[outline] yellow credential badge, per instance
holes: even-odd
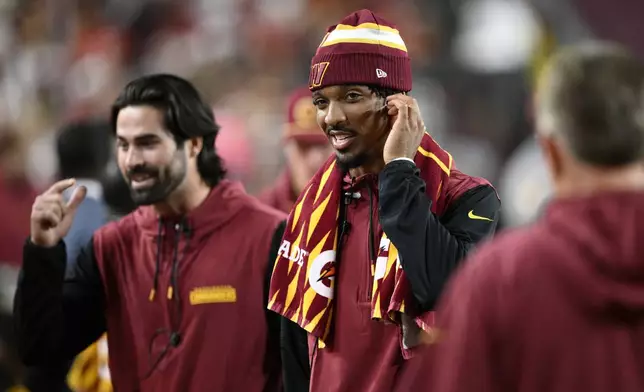
[[[190,291],[190,304],[195,305],[213,303],[233,303],[237,301],[236,290],[234,287],[227,285],[221,286],[198,287]]]

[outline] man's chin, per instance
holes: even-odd
[[[364,164],[367,160],[368,156],[365,154],[359,154],[345,153],[336,151],[336,161],[339,168],[343,171],[347,171],[351,169],[359,167]]]
[[[156,192],[152,189],[131,189],[130,193],[132,199],[135,204],[139,206],[150,205],[155,204],[161,202],[165,199],[165,195],[160,192]]]

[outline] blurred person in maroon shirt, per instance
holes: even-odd
[[[32,201],[38,193],[29,182],[25,174],[21,141],[17,133],[11,130],[0,132],[0,204],[3,223],[0,227],[0,264],[6,264],[18,267],[22,259],[22,244],[30,229],[29,222],[23,218],[30,213]]]
[[[333,150],[327,138],[316,122],[316,111],[312,101],[311,91],[307,87],[297,88],[288,98],[288,121],[285,127],[283,136],[285,154],[287,162],[286,167],[273,186],[263,191],[260,195],[260,200],[275,208],[288,213],[291,209],[295,201],[313,175],[318,171],[331,154]]]
[[[531,226],[506,233],[480,249],[455,278],[442,300],[437,317],[442,339],[437,345],[435,366],[427,390],[432,392],[489,391],[499,392],[566,391],[600,391],[627,392],[644,391],[644,246],[640,239],[644,236],[644,171],[641,164],[644,150],[644,65],[622,48],[602,43],[588,43],[560,51],[549,65],[539,87],[536,102],[537,134],[554,187],[555,197],[540,220]]]

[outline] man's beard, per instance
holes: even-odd
[[[356,155],[348,155],[340,154],[336,153],[336,161],[338,166],[343,172],[347,172],[351,169],[359,167],[363,165],[369,161],[371,157],[367,152],[363,152]]]
[[[162,202],[167,199],[170,194],[180,185],[181,179],[166,178],[164,181],[157,182],[149,188],[141,189],[134,189],[130,188],[131,199],[138,205],[150,205]]]
[[[174,190],[177,189],[184,179],[186,174],[186,162],[181,160],[178,166],[172,167],[174,163],[166,167],[160,169],[142,168],[136,168],[131,172],[136,173],[136,172],[149,174],[155,181],[153,185],[147,188],[137,189],[132,188],[131,184],[131,180],[127,182],[130,189],[131,198],[136,205],[150,205],[165,201]]]

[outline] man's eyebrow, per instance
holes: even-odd
[[[134,139],[138,141],[147,141],[159,139],[158,135],[154,134],[144,134],[136,137]]]
[[[158,140],[159,139],[158,135],[150,133],[148,134],[139,135],[133,138],[134,143],[135,142],[141,142]],[[117,140],[127,142],[128,140],[124,137],[123,136],[117,135]]]

